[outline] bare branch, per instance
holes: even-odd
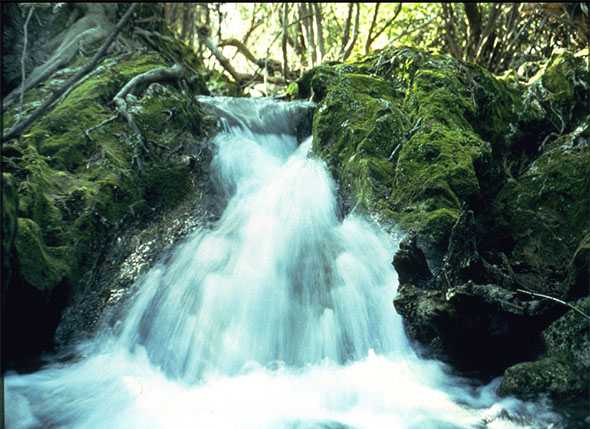
[[[398,5],[394,14],[385,24],[381,29],[376,32],[370,40],[370,43],[368,38],[367,40],[368,44],[368,47],[366,45],[367,54],[368,52],[367,48],[369,48],[372,43],[396,20],[400,13],[402,9],[402,5],[401,1]]]
[[[559,303],[568,307],[584,317],[590,321],[590,315],[585,313],[577,307],[567,302],[557,298],[547,295],[529,291],[524,289],[517,289],[518,292],[524,293],[533,296],[539,297],[553,301]]]
[[[244,80],[244,75],[236,71],[227,58],[223,54],[219,49],[215,43],[208,35],[208,28],[200,27],[197,32],[200,40],[209,50],[215,57],[222,66],[231,76],[238,83]]]
[[[288,31],[288,3],[283,3],[282,26],[282,43],[283,65],[283,75],[286,81],[287,80],[288,72],[288,55],[287,50],[288,34],[287,29]]]
[[[374,8],[373,15],[369,29],[365,46],[365,54],[368,54],[370,50],[370,46],[373,40],[372,35],[374,30],[378,15],[380,4],[381,3],[377,2]]]

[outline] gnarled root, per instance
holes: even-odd
[[[119,115],[123,117],[133,132],[137,137],[139,141],[141,151],[149,154],[149,150],[146,139],[134,119],[133,115],[128,107],[126,97],[139,88],[147,88],[150,84],[158,82],[178,81],[184,77],[186,73],[185,68],[178,63],[171,67],[162,67],[154,69],[136,76],[126,83],[115,96],[113,100]],[[140,156],[135,156],[134,161],[140,170],[142,169],[142,162]]]

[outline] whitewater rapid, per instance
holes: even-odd
[[[494,392],[497,381],[483,387],[451,375],[441,362],[419,359],[411,348],[392,303],[398,279],[390,263],[398,242],[371,221],[353,214],[338,220],[335,186],[324,163],[311,154],[311,137],[301,142],[296,137],[310,106],[305,103],[283,103],[267,99],[235,99],[218,97],[200,99],[219,113],[225,129],[211,141],[215,151],[212,167],[218,195],[226,200],[224,213],[213,228],[198,230],[177,247],[172,258],[155,266],[135,285],[136,291],[117,325],[78,347],[79,358],[72,362],[51,365],[28,375],[9,374],[4,378],[7,428],[284,428],[297,429],[549,427],[558,423],[558,417],[543,405],[498,398]]]

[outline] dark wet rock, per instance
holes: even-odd
[[[201,173],[196,185],[183,202],[173,209],[156,211],[150,220],[136,222],[119,231],[109,246],[105,247],[99,264],[81,280],[80,291],[74,295],[70,304],[64,311],[55,333],[55,341],[58,353],[67,353],[70,346],[93,336],[101,328],[113,328],[120,318],[125,306],[121,304],[130,298],[135,290],[134,286],[138,279],[159,261],[164,261],[169,255],[175,245],[197,229],[209,226],[219,215],[219,206],[215,200],[215,195],[206,173]]]
[[[393,264],[398,274],[399,284],[410,284],[423,288],[428,286],[428,282],[432,279],[432,274],[430,271],[424,254],[417,244],[417,239],[415,234],[410,234],[401,241],[399,249],[396,253],[393,260]]]
[[[451,232],[448,249],[444,261],[443,271],[445,278],[445,282],[452,284],[460,284],[470,280],[480,284],[490,280],[485,274],[484,262],[478,251],[476,227],[473,211],[468,209],[462,211]]]
[[[460,370],[485,376],[496,373],[510,364],[535,357],[541,350],[541,339],[540,334],[544,324],[542,315],[545,310],[538,301],[522,298],[516,293],[491,284],[479,285],[470,282],[445,290],[433,290],[423,291],[411,285],[401,285],[394,301],[395,308],[403,316],[407,332],[411,338],[427,346],[425,353],[452,363]]]
[[[529,398],[542,394],[549,394],[555,399],[564,401],[587,398],[590,393],[590,298],[585,298],[573,303],[585,316],[572,309],[549,326],[543,333],[545,352],[541,359],[531,362],[520,363],[507,369],[499,389],[500,395],[516,395]]]

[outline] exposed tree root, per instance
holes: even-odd
[[[43,64],[35,68],[24,82],[5,97],[3,101],[3,110],[7,109],[19,98],[20,94],[46,80],[58,70],[68,65],[74,58],[83,44],[90,45],[104,39],[116,30],[108,15],[116,4],[93,3],[86,3],[82,5],[86,11],[86,15],[77,21],[65,31],[47,43],[48,48],[55,51],[51,57]]]
[[[146,142],[144,137],[141,131],[135,122],[132,114],[129,110],[127,104],[126,97],[139,87],[146,87],[152,83],[167,81],[176,81],[185,76],[185,69],[177,63],[171,67],[162,67],[146,72],[134,77],[125,85],[121,89],[115,96],[113,100],[119,114],[123,116],[132,130],[139,139],[141,144],[145,146]],[[147,150],[148,147],[143,148]]]
[[[7,133],[2,136],[2,142],[6,142],[19,136],[34,122],[50,110],[54,104],[68,89],[74,85],[81,79],[95,68],[106,54],[108,49],[123,28],[137,6],[137,3],[133,3],[121,19],[112,33],[106,41],[102,45],[91,61],[87,64],[73,76],[60,88],[56,91],[36,110],[24,119],[13,126]]]
[[[23,29],[24,39],[22,52],[21,59],[21,83],[19,103],[18,118],[22,117],[24,94],[24,85],[26,78],[26,70],[25,63],[27,51],[28,33],[28,25],[34,11],[35,7],[33,4],[30,8],[25,21]]]

